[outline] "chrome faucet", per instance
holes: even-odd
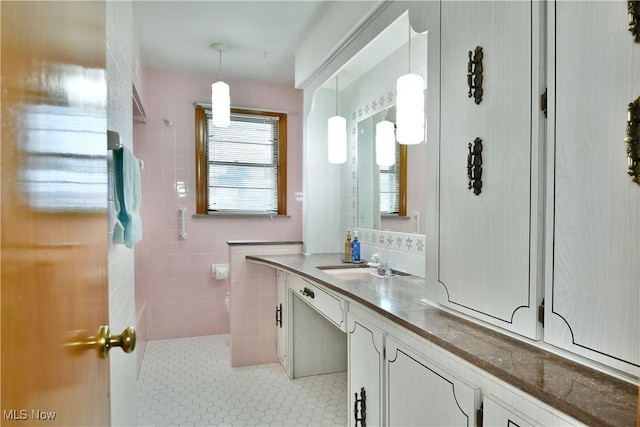
[[[377,267],[377,271],[379,275],[387,276],[392,276],[393,274],[392,270],[391,269],[388,265],[388,263],[383,263],[385,264],[380,265]]]
[[[368,266],[376,268],[379,275],[388,277],[393,275],[393,272],[386,262],[384,263],[380,260],[380,256],[377,252],[371,256],[371,261],[367,263]]]

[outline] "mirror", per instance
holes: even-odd
[[[403,150],[403,155],[398,157],[396,164],[391,170],[380,170],[375,161],[375,125],[385,119],[395,122],[395,86],[397,78],[407,72],[408,37],[407,32],[408,21],[406,17],[386,29],[381,35],[382,39],[377,39],[356,55],[345,67],[345,75],[349,74],[348,85],[342,92],[342,104],[355,122],[354,142],[357,146],[357,226],[361,227],[422,234],[426,228],[426,219],[423,214],[426,208],[426,198],[424,188],[426,181],[426,143],[408,146],[396,144],[398,151]],[[423,75],[426,82],[427,33],[416,33],[411,30],[411,71]],[[394,196],[385,183],[397,188],[398,199],[393,201],[397,208],[385,213]],[[378,59],[377,63],[371,60],[371,49],[385,52],[384,57]],[[364,59],[370,66],[354,77],[354,71]],[[389,39],[395,39],[397,44],[389,44]]]
[[[356,54],[330,76],[314,93],[314,110],[319,126],[326,129],[328,118],[337,114],[345,117],[347,123],[348,161],[341,165],[341,204],[342,224],[344,228],[357,227],[422,234],[426,227],[425,211],[426,207],[425,185],[426,181],[426,143],[399,147],[400,159],[406,159],[403,167],[398,161],[392,170],[380,170],[375,161],[375,125],[386,116],[389,121],[395,122],[396,83],[398,78],[409,71],[423,76],[426,84],[427,58],[427,33],[417,33],[410,28],[408,12],[405,12],[383,30]],[[390,181],[394,187],[402,183],[402,190],[397,189],[399,201],[384,188]],[[401,206],[390,213],[383,213],[390,204]],[[339,79],[338,94],[336,88]]]
[[[382,221],[406,219],[407,155],[407,146],[395,143],[395,164],[385,167],[376,164],[376,124],[384,120],[395,122],[395,106],[391,106],[359,122],[357,131],[358,163],[357,183],[358,189],[358,227],[381,229]]]

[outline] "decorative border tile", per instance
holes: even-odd
[[[361,242],[375,247],[409,253],[425,256],[425,248],[426,236],[421,234],[416,234],[385,230],[380,230],[360,228],[357,227],[353,230],[357,230]]]

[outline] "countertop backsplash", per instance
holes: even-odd
[[[358,231],[359,240],[361,241],[361,256],[363,260],[369,261],[374,253],[378,253],[382,261],[387,263],[393,269],[424,278],[426,269],[425,256],[426,236],[422,234],[408,233],[386,230],[382,230],[353,227],[350,231]]]

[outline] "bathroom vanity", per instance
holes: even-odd
[[[247,256],[247,261],[273,267],[277,280],[276,320],[278,329],[278,354],[290,378],[348,369],[350,425],[511,425],[635,425],[638,391],[636,386],[554,354],[545,349],[448,312],[423,300],[425,279],[414,276],[377,277],[371,274],[332,275],[328,267],[346,268],[338,254]]]

